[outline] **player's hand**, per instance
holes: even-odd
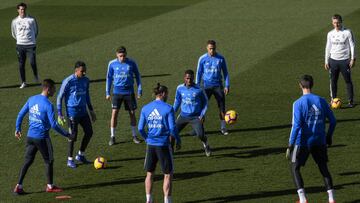
[[[21,140],[22,133],[19,131],[15,131],[15,137],[19,140]]]
[[[227,95],[228,95],[229,91],[229,88],[226,88],[225,86],[224,90],[224,94]]]
[[[326,142],[328,146],[331,146],[332,144],[332,136],[328,136],[330,135],[326,136]]]
[[[57,122],[62,126],[64,126],[64,125],[66,122],[65,118],[62,116],[58,116]]]
[[[106,100],[110,100],[111,98],[111,96],[110,95],[106,95]]]
[[[352,68],[355,66],[355,60],[353,58],[351,61],[350,59],[349,67]]]
[[[325,63],[324,68],[326,69],[324,70],[329,70],[329,64]]]
[[[198,117],[201,123],[204,123],[205,119],[204,115],[203,117],[200,116]]]
[[[176,146],[176,151],[182,150],[181,149],[181,144],[177,143]]]
[[[75,137],[75,135],[71,133],[69,133],[67,138],[69,142],[73,141]]]
[[[294,146],[293,145],[289,145],[286,151],[286,159],[290,161],[291,159],[291,154],[293,150]]]
[[[90,111],[90,114],[92,122],[95,122],[96,120],[96,115],[94,111],[92,111],[94,110]]]
[[[137,99],[140,99],[142,95],[143,94],[137,94]]]

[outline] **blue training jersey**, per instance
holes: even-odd
[[[207,110],[208,102],[207,96],[206,95],[204,91],[199,86],[195,84],[189,87],[188,87],[184,84],[180,84],[177,88],[173,107],[176,113],[181,105],[181,110],[180,115],[184,117],[198,117],[202,118],[205,114]]]
[[[222,77],[224,77],[225,83],[225,88],[229,88],[230,84],[228,72],[226,62],[224,57],[217,53],[213,56],[211,56],[207,53],[206,53],[199,58],[197,69],[196,79],[195,83],[199,85],[201,85],[202,79],[204,83],[204,88],[217,87],[221,87],[223,86]]]
[[[292,127],[289,140],[289,144],[292,145],[306,146],[308,147],[315,146],[326,145],[326,136],[332,136],[335,128],[336,122],[334,115],[326,101],[326,100],[314,94],[309,93],[304,95],[294,102],[293,106],[293,110]],[[326,135],[326,119],[330,120],[329,121],[329,129]]]
[[[138,94],[142,95],[141,78],[137,65],[132,59],[128,58],[126,58],[124,62],[120,62],[117,58],[109,62],[106,80],[106,95],[109,96],[110,94],[111,86],[114,85],[113,90],[113,94],[130,94],[134,93],[134,77],[135,77],[137,84],[138,90]]]
[[[175,119],[175,115],[172,106],[160,100],[155,100],[150,103],[144,106],[141,111],[138,127],[138,129],[141,135],[146,141],[147,145],[162,146],[169,146],[169,136],[173,136],[180,145],[181,141],[176,128]],[[147,134],[145,131],[145,126],[147,126]]]
[[[85,76],[78,78],[73,74],[63,80],[60,90],[57,97],[57,104],[58,114],[62,116],[62,103],[63,97],[65,102],[66,112],[68,117],[80,117],[84,116],[88,114],[87,107],[91,110],[93,110],[90,99],[89,90],[89,79]]]
[[[16,131],[21,132],[21,126],[23,119],[28,112],[29,114],[29,127],[27,136],[33,138],[38,139],[49,138],[49,132],[50,128],[54,128],[60,134],[67,137],[69,133],[62,129],[56,121],[55,119],[54,108],[53,106],[46,96],[40,94],[30,97],[22,108],[17,117],[16,124]]]

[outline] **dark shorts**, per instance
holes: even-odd
[[[327,148],[328,147],[324,145],[322,146],[314,146],[309,148],[307,147],[301,147],[297,145],[295,145],[294,149],[291,155],[291,162],[295,164],[296,165],[305,166],[305,164],[310,154],[311,154],[314,160],[318,165],[325,164],[328,162]]]
[[[112,98],[112,109],[120,109],[122,103],[124,102],[125,106],[125,110],[129,111],[133,111],[133,110],[137,109],[137,105],[135,95],[133,92],[132,94],[128,94],[124,95],[120,94],[114,94]]]
[[[29,137],[27,139],[26,147],[25,158],[30,160],[34,158],[38,150],[41,154],[45,162],[45,163],[49,163],[53,161],[54,160],[53,155],[53,149],[52,144],[50,138],[38,139],[36,139]]]
[[[209,100],[213,94],[214,95],[218,105],[218,107],[221,111],[221,112],[225,113],[225,96],[223,87],[213,87],[209,88],[205,88],[205,92]]]
[[[158,162],[159,160],[163,175],[164,174],[172,174],[173,172],[173,158],[172,151],[170,146],[157,146],[147,145],[146,154],[144,165],[144,169],[148,172],[153,172],[155,171],[157,162]]]
[[[77,140],[78,130],[78,125],[80,124],[83,129],[84,133],[84,136],[89,137],[91,137],[93,133],[92,124],[89,115],[84,115],[86,116],[78,117],[70,117],[68,118],[69,122],[69,132],[72,134],[73,138],[74,136],[73,141],[76,141]]]

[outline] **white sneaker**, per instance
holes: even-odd
[[[205,153],[206,156],[209,157],[211,156],[211,151],[210,147],[208,143],[204,143],[203,141],[203,145]]]
[[[22,89],[26,87],[27,85],[24,81],[19,88]]]

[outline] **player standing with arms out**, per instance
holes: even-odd
[[[138,99],[142,96],[141,77],[137,65],[133,59],[127,58],[127,52],[125,47],[121,46],[116,50],[116,54],[117,58],[109,62],[106,80],[106,99],[108,100],[112,99],[112,114],[110,123],[111,133],[109,144],[111,146],[115,144],[115,130],[117,126],[117,120],[120,108],[122,103],[124,102],[125,108],[129,113],[131,130],[132,130],[133,142],[137,144],[141,142],[136,135],[136,123],[135,110],[137,109],[137,105],[134,90],[134,77],[135,77],[137,84],[138,89],[137,94]],[[114,85],[112,98],[111,99],[110,92],[112,84]]]
[[[20,140],[22,135],[21,124],[26,114],[29,113],[29,128],[27,136],[27,140],[25,156],[25,161],[20,172],[20,175],[18,183],[15,187],[13,193],[19,195],[26,194],[23,189],[23,181],[27,172],[27,171],[34,161],[37,151],[40,151],[44,160],[46,167],[47,184],[46,188],[46,192],[60,192],[63,190],[53,184],[53,165],[54,161],[52,144],[49,135],[50,128],[52,128],[62,135],[71,138],[70,134],[61,128],[55,120],[54,108],[48,98],[53,96],[56,91],[55,82],[50,79],[45,79],[42,84],[42,92],[41,94],[30,97],[19,113],[16,122],[16,126],[15,137]]]
[[[12,20],[11,27],[12,36],[16,41],[16,50],[18,58],[20,75],[22,82],[20,88],[26,88],[25,65],[27,54],[29,54],[30,58],[30,62],[36,82],[39,82],[37,67],[36,60],[36,41],[38,34],[38,26],[35,18],[31,17],[32,16],[26,14],[27,5],[24,3],[18,3],[17,8],[18,16]]]
[[[176,149],[180,151],[181,145],[181,141],[176,128],[174,110],[171,105],[166,103],[168,96],[168,90],[166,86],[161,85],[158,83],[157,87],[154,88],[154,92],[156,99],[143,107],[141,111],[138,127],[138,129],[141,135],[146,141],[147,145],[144,167],[147,172],[147,175],[145,181],[145,186],[147,203],[153,203],[152,193],[154,172],[158,161],[160,162],[161,168],[164,175],[163,187],[164,197],[164,203],[172,203],[171,195],[172,189],[173,163],[173,159],[172,150],[170,144],[170,135],[176,139]],[[147,134],[145,131],[145,126],[147,126]]]
[[[351,71],[355,64],[356,57],[355,54],[355,40],[351,30],[343,27],[342,22],[342,18],[339,14],[332,15],[332,24],[334,29],[330,31],[327,35],[327,41],[325,51],[325,69],[329,70],[330,76],[330,93],[331,101],[337,97],[337,83],[340,71],[344,79],[347,87],[348,102],[348,107],[354,107],[354,94],[353,85],[351,77]]]
[[[89,163],[86,159],[84,154],[87,147],[93,134],[92,124],[91,121],[95,122],[96,118],[96,115],[94,111],[90,100],[89,87],[89,80],[86,76],[86,64],[80,60],[75,63],[75,73],[63,80],[59,93],[57,97],[58,118],[58,122],[63,125],[65,123],[65,119],[62,113],[62,100],[64,99],[65,106],[66,110],[66,114],[69,122],[69,128],[70,132],[74,135],[74,139],[69,140],[68,156],[67,166],[71,168],[76,168],[76,165],[73,159],[74,142],[77,140],[78,130],[78,125],[80,124],[84,132],[84,136],[81,143],[79,151],[75,158],[78,161],[84,163]],[[91,120],[88,113],[88,108],[91,116]]]
[[[207,137],[205,133],[203,125],[205,113],[206,113],[208,102],[207,97],[204,92],[199,86],[194,83],[194,72],[191,70],[186,70],[184,76],[184,84],[179,85],[177,88],[175,98],[174,104],[173,106],[176,113],[181,106],[181,111],[176,121],[176,126],[179,132],[184,128],[190,123],[195,133],[202,142],[204,147],[206,156],[210,156],[211,152],[210,147],[208,143]]]
[[[309,75],[305,75],[301,77],[299,84],[304,95],[294,102],[293,107],[292,127],[289,140],[289,146],[286,153],[286,157],[291,160],[291,170],[295,185],[296,185],[298,194],[300,199],[300,203],[307,203],[304,187],[304,183],[300,172],[300,168],[305,165],[306,161],[310,154],[311,154],[319,169],[324,179],[325,185],[328,193],[329,203],[335,203],[333,182],[327,165],[328,160],[327,147],[332,145],[332,137],[336,124],[336,120],[326,100],[312,93],[311,90],[313,86],[313,78]],[[326,119],[328,119],[330,124],[327,133],[325,129]]]
[[[219,111],[219,117],[221,122],[221,126],[220,130],[223,135],[228,135],[228,132],[226,128],[226,123],[224,119],[225,113],[225,97],[229,92],[230,85],[226,62],[223,56],[216,52],[216,42],[213,40],[207,40],[207,52],[199,58],[197,69],[196,80],[195,84],[201,85],[201,81],[203,80],[203,86],[207,96],[209,100],[213,94],[214,95],[218,105]],[[225,87],[223,86],[222,77],[224,78],[225,82]]]

